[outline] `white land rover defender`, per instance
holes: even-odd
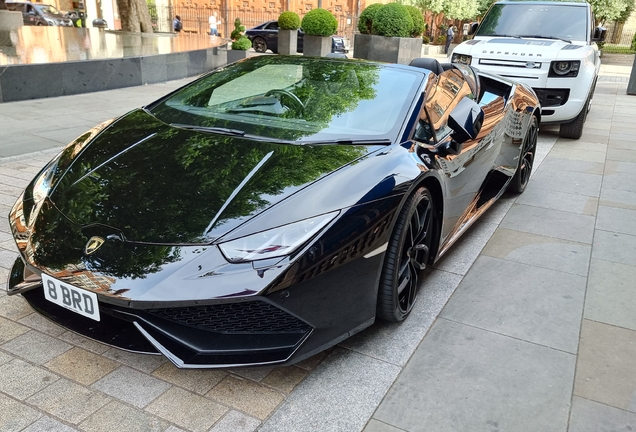
[[[596,26],[590,3],[574,0],[569,1],[549,0],[534,1],[518,0],[505,0],[494,3],[485,15],[480,24],[474,23],[469,31],[475,37],[457,46],[452,53],[451,62],[470,65],[484,71],[515,79],[532,87],[536,93],[541,104],[541,123],[560,123],[560,137],[576,139],[580,138],[593,95],[600,66],[600,53],[595,42],[604,40],[605,29]]]

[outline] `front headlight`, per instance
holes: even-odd
[[[451,60],[452,63],[457,63],[466,65],[470,65],[472,61],[472,56],[463,54],[453,53]]]
[[[48,24],[48,25],[53,26],[57,25],[56,24],[55,21],[49,19],[45,19]]]
[[[315,235],[338,215],[339,211],[307,219],[272,229],[229,241],[218,245],[227,260],[234,263],[259,260],[289,255]]]
[[[549,77],[577,77],[580,66],[580,61],[552,61],[550,68]]]

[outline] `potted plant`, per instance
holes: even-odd
[[[252,45],[250,40],[244,35],[245,27],[241,23],[240,19],[236,18],[234,22],[234,30],[232,31],[230,36],[232,40],[231,47],[232,49],[227,51],[227,62],[231,63],[244,58],[248,57],[247,50],[251,48]]]
[[[372,25],[375,15],[379,9],[383,7],[383,3],[374,3],[365,8],[360,15],[358,22],[358,29],[360,33],[355,35],[354,40],[354,55],[359,58],[368,58],[368,49],[371,38]]]
[[[354,37],[354,57],[377,61],[407,64],[413,59],[421,56],[422,46],[421,34],[424,26],[423,19],[418,9],[416,13],[405,6],[397,3],[389,3],[377,8],[371,15],[371,36],[364,37],[359,40],[359,34]],[[419,16],[414,24],[413,14]],[[368,28],[368,24],[364,25]]]
[[[332,40],[331,36],[336,33],[338,26],[338,22],[334,15],[326,9],[318,8],[308,12],[302,19],[301,26],[305,34],[303,42],[303,54],[307,56],[324,56],[331,52],[332,48]]]
[[[301,25],[301,20],[297,13],[291,11],[287,11],[280,14],[278,21],[279,28],[278,35],[278,54],[293,55],[297,53],[298,30]]]

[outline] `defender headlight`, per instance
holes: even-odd
[[[472,61],[472,56],[468,55],[453,53],[451,60],[452,63],[457,63],[466,65],[470,65]]]
[[[55,21],[54,21],[50,19],[45,19],[48,24],[48,25],[53,26],[57,25],[56,24]]]
[[[259,260],[289,255],[316,234],[338,215],[339,211],[307,219],[247,236],[219,244],[220,249],[227,260],[233,263]]]
[[[577,77],[580,66],[580,61],[552,61],[550,67],[549,77]]]

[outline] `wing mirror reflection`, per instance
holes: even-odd
[[[468,35],[474,35],[478,27],[479,23],[477,22],[472,22],[474,23],[470,23],[470,26],[468,30]]]
[[[484,118],[484,112],[474,100],[464,97],[455,108],[451,111],[448,121],[448,126],[454,131],[451,135],[453,140],[460,144],[477,137],[481,129]]]

